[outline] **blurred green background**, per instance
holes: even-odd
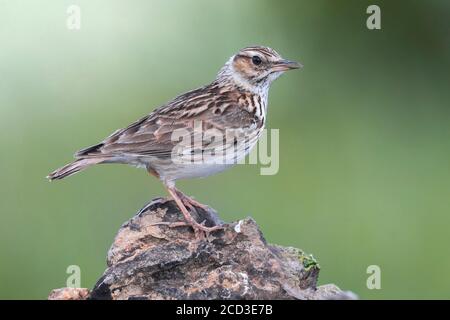
[[[231,221],[250,215],[256,219],[269,242],[299,247],[314,255],[321,265],[320,284],[332,282],[367,299],[392,298],[450,298],[450,104],[450,1],[443,1],[195,1],[36,1],[0,0],[0,201],[0,298],[46,298],[51,289],[65,286],[67,265],[80,265],[83,287],[92,287],[105,268],[106,253],[119,226],[151,199],[165,194],[161,184],[141,170],[119,165],[98,166],[60,182],[50,183],[44,178],[50,171],[68,162],[75,151],[99,141],[116,129],[127,125],[180,93],[210,82],[224,62],[241,47],[256,44],[271,46],[287,58],[302,61],[304,70],[289,73],[275,82],[271,89],[268,128],[280,128],[280,172],[273,176],[260,176],[258,166],[238,166],[224,173],[204,179],[178,182],[182,190],[217,209],[224,220]],[[382,30],[369,31],[366,27],[366,7],[374,2],[381,7]],[[71,31],[66,28],[67,8],[72,3],[81,7],[81,31]],[[368,265],[380,265],[382,290],[367,290]]]

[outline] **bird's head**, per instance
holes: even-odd
[[[219,73],[219,78],[224,77],[234,82],[239,86],[252,91],[256,91],[267,90],[272,82],[282,74],[289,70],[301,68],[301,64],[297,62],[284,59],[274,50],[268,47],[258,46],[242,48],[238,53],[231,57]]]

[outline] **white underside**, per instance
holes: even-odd
[[[181,165],[176,165],[169,169],[170,170],[164,169],[163,175],[161,175],[161,179],[169,181],[173,181],[182,179],[199,178],[205,177],[219,173],[226,170],[235,165],[236,164],[187,164],[183,165],[179,164]],[[158,172],[158,168],[155,168],[157,172]]]
[[[163,160],[159,158],[150,156],[144,157],[123,156],[114,158],[111,162],[120,163],[125,163],[140,168],[150,168],[158,173],[160,179],[167,184],[173,184],[176,180],[205,177],[219,173],[228,169],[235,165],[250,152],[256,143],[257,140],[252,143],[251,147],[246,150],[235,154],[236,156],[225,162],[222,158],[220,162],[215,159],[211,158],[209,162],[206,160],[202,162],[196,162],[192,163],[187,161],[173,161],[171,158]]]

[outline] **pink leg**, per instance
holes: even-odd
[[[195,221],[195,220],[191,215],[183,202],[183,201],[177,193],[177,191],[174,187],[170,187],[166,186],[167,190],[176,203],[183,215],[188,224],[193,228],[197,238],[202,238],[202,232],[205,233],[210,233],[210,232],[222,229],[222,226],[207,227]],[[187,205],[192,208],[190,204],[188,202]]]
[[[206,211],[210,210],[209,209],[209,207],[197,201],[193,198],[189,196],[188,196],[179,190],[177,189],[175,189],[177,193],[185,205],[189,207],[190,206],[192,206],[200,208]]]

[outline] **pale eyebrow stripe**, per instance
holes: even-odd
[[[266,48],[262,47],[246,47],[248,48],[244,48],[243,51],[253,51],[258,52],[264,55],[272,57],[276,57],[276,55],[272,52]]]

